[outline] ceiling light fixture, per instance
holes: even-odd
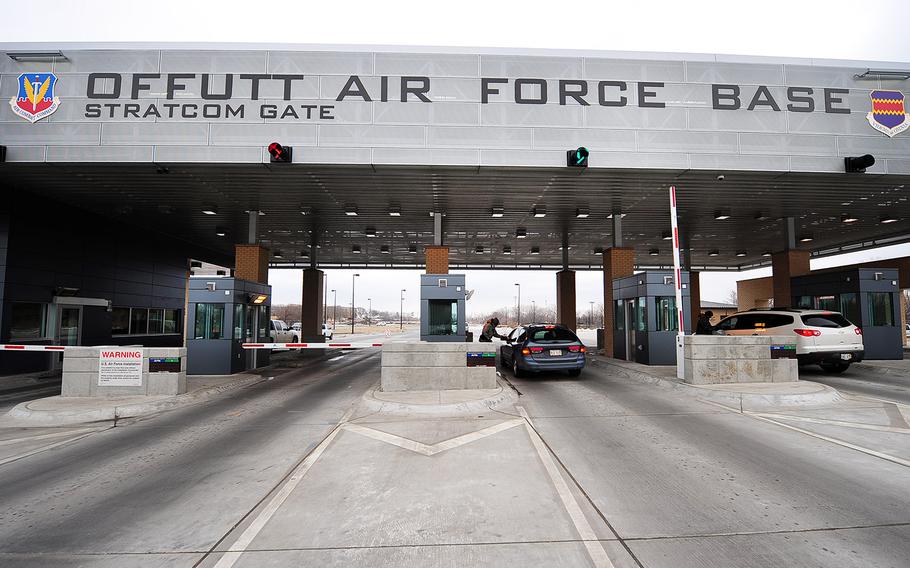
[[[522,239],[527,237],[527,232],[526,228],[522,227],[520,227],[516,229],[516,238]]]
[[[217,215],[218,211],[217,206],[210,204],[205,204],[202,208],[202,213],[206,215]]]
[[[843,223],[853,223],[858,221],[859,219],[858,218],[848,214],[844,214],[840,216]]]
[[[534,217],[538,218],[542,218],[546,216],[546,208],[543,206],[536,206],[532,209],[533,215]]]
[[[658,256],[659,254],[659,250],[657,249],[650,249],[648,254],[651,256]]]
[[[709,251],[708,256],[711,257],[715,257],[719,255],[719,251],[716,249]]]
[[[736,257],[745,257],[747,253],[745,252],[747,251],[739,251],[736,253]]]
[[[358,214],[357,208],[354,204],[349,204],[345,206],[345,214],[348,216],[357,216]]]
[[[505,255],[511,255],[512,253],[512,247],[507,245],[505,246],[503,246],[503,248],[502,253]]]
[[[725,220],[730,219],[731,215],[729,211],[721,210],[719,210],[715,212],[714,216],[715,220]]]
[[[504,208],[502,207],[493,207],[491,213],[491,217],[494,218],[500,218],[504,216]]]
[[[541,254],[540,253],[540,248],[536,246],[535,246],[531,248],[530,254],[535,255]]]
[[[581,207],[576,209],[576,215],[575,213],[576,218],[587,218],[590,216],[590,212],[588,208],[586,207]]]
[[[361,254],[361,249],[360,245],[353,245],[352,247],[352,251],[350,251],[354,254]]]
[[[895,218],[890,216],[883,216],[881,217],[880,218],[880,223],[883,224],[887,224],[897,222],[898,219]]]
[[[387,245],[382,245],[380,248],[381,255],[382,254],[390,254],[390,247]]]

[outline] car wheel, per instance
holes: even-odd
[[[820,364],[821,368],[827,373],[832,374],[838,374],[843,372],[849,368],[850,363],[842,362],[834,362],[832,363],[824,363]]]
[[[581,369],[570,369],[572,370],[568,370],[568,375],[571,377],[576,377],[580,376],[581,372]]]
[[[519,368],[517,359],[513,357],[512,362],[512,373],[515,378],[520,378],[524,376],[524,372]]]

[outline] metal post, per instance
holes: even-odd
[[[517,324],[521,326],[521,297],[520,293],[521,287],[519,282],[514,285],[518,287],[517,300]]]
[[[679,241],[679,233],[677,215],[677,208],[676,187],[671,185],[669,189],[670,199],[671,235],[672,235],[674,268],[675,296],[677,316],[677,378],[682,379],[685,377],[684,370],[684,359],[683,348],[684,326],[681,284],[680,252]]]
[[[337,314],[337,291],[333,288],[333,327],[332,325],[333,332],[336,328]]]
[[[328,290],[326,286],[325,285],[325,278],[323,278],[323,283],[322,283],[324,291],[324,300],[323,319],[323,323],[324,325],[327,321],[327,296]]]
[[[590,306],[589,317],[589,327],[593,326],[593,307],[594,303],[593,301],[589,301]]]
[[[248,233],[247,244],[257,244],[258,225],[259,210],[250,210],[248,213]]]
[[[352,274],[352,289],[351,312],[351,333],[354,334],[355,316],[355,281],[359,274]]]
[[[400,299],[400,309],[399,313],[400,319],[400,331],[403,331],[403,296],[406,290],[407,289],[403,289],[401,290]]]
[[[368,298],[368,303],[369,305],[367,317],[367,326],[371,325],[372,306],[371,302],[371,298]]]

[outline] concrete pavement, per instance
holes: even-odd
[[[206,402],[98,432],[0,467],[0,565],[9,566],[418,566],[617,566],[626,567],[905,566],[910,554],[910,468],[889,458],[909,456],[910,431],[887,404],[860,401],[787,409],[773,416],[742,411],[632,379],[603,366],[590,366],[578,380],[559,375],[520,379],[505,375],[520,393],[492,407],[479,406],[432,415],[384,412],[364,402],[378,380],[378,356],[361,351],[287,370],[273,379],[224,393]]]

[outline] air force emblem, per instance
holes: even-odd
[[[877,90],[871,92],[872,111],[867,114],[867,119],[871,126],[890,137],[900,133],[910,127],[910,122],[905,110],[903,93],[899,91],[891,91]]]
[[[18,78],[18,91],[16,96],[10,99],[10,106],[15,114],[33,123],[54,113],[59,107],[60,102],[59,98],[54,96],[54,90],[57,77],[51,73],[23,73]]]

